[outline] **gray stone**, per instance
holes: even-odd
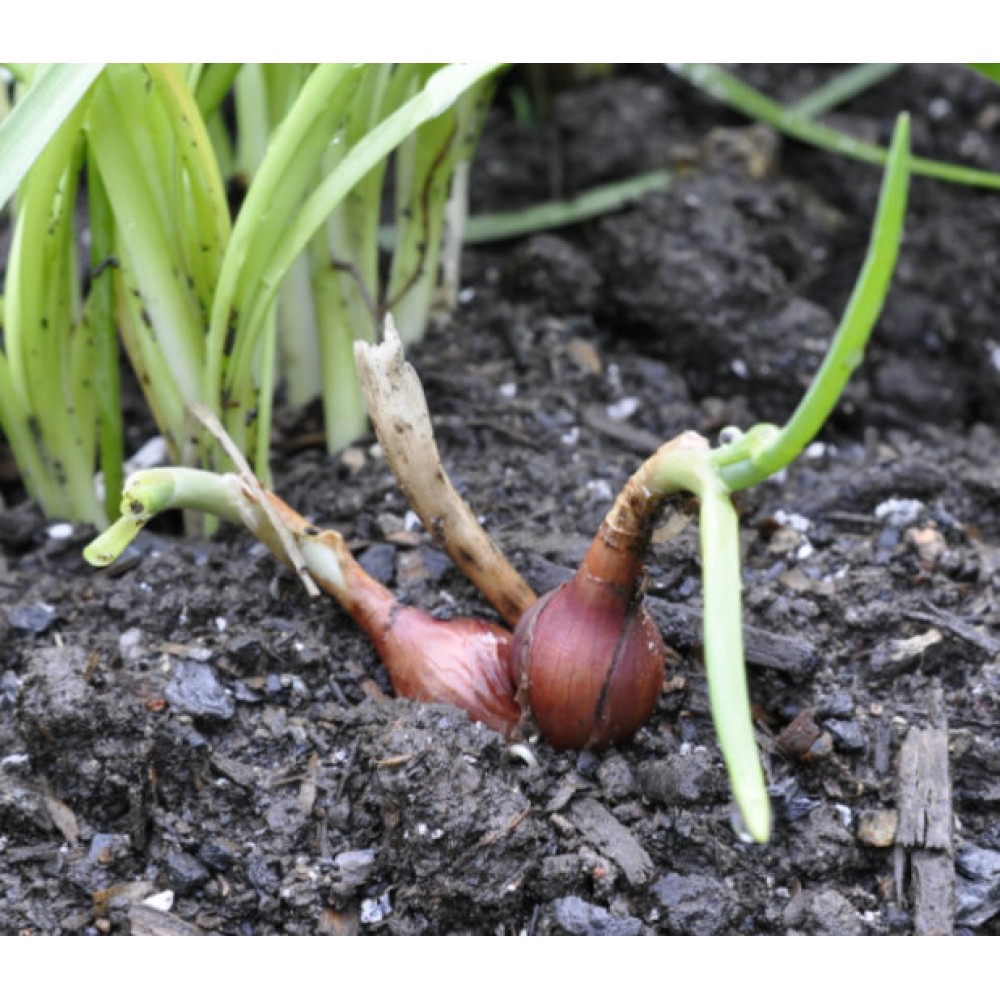
[[[818,891],[807,890],[796,896],[786,907],[783,916],[786,927],[799,933],[836,936],[857,935],[862,933],[863,925],[859,914],[843,895],[832,888]]]
[[[347,895],[355,892],[365,884],[374,868],[376,856],[374,849],[364,849],[342,852],[333,859],[332,884],[333,890],[341,894]]]
[[[984,849],[970,844],[961,848],[957,853],[955,861],[956,876],[955,881],[956,923],[969,927],[978,927],[994,917],[1000,910],[1000,851]]]
[[[653,801],[665,805],[682,805],[714,800],[718,795],[721,785],[722,777],[707,750],[703,748],[697,748],[686,754],[672,754],[664,759],[644,762],[638,772],[639,785],[643,794]]]
[[[652,893],[664,909],[662,921],[672,933],[694,935],[713,935],[722,931],[736,919],[736,904],[732,890],[722,881],[706,875],[670,873],[657,880],[652,887]]]
[[[829,720],[825,723],[825,727],[833,734],[836,745],[844,751],[857,752],[865,751],[867,745],[867,741],[859,723],[853,720]]]
[[[629,916],[615,916],[609,910],[589,903],[577,896],[567,896],[556,900],[552,905],[552,915],[557,926],[567,934],[582,936],[639,936],[646,931],[641,919]]]
[[[45,603],[15,605],[8,611],[8,622],[11,628],[24,633],[35,634],[40,634],[46,631],[54,622],[56,616],[55,607]]]
[[[183,851],[171,851],[165,859],[164,872],[172,888],[180,894],[190,893],[196,891],[204,885],[210,877],[210,873],[204,865],[193,856]]]
[[[633,834],[598,802],[592,799],[585,799],[573,803],[569,811],[569,817],[585,839],[619,866],[630,884],[634,886],[645,884],[652,877],[653,861]]]
[[[214,671],[209,665],[189,660],[178,662],[173,676],[166,688],[166,699],[176,711],[186,713],[198,719],[214,721],[228,721],[232,719],[235,709],[233,696],[221,685]]]

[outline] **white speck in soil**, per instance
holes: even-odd
[[[365,925],[370,925],[379,923],[388,917],[393,912],[388,891],[376,898],[362,900],[360,907],[360,922]]]
[[[621,422],[630,418],[637,410],[639,406],[639,402],[637,398],[633,397],[624,397],[616,402],[608,405],[606,411],[609,418],[614,421]]]
[[[143,900],[144,905],[161,912],[169,912],[173,906],[174,902],[174,892],[171,890],[167,890],[150,896]]]
[[[914,523],[922,513],[924,506],[921,501],[914,499],[904,499],[892,498],[877,505],[874,512],[877,518],[885,521],[892,528],[904,528]]]

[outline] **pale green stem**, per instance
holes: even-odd
[[[148,522],[162,512],[173,509],[198,512],[241,525],[267,546],[279,561],[289,567],[296,561],[288,545],[298,546],[305,566],[325,588],[339,598],[347,596],[340,558],[334,549],[323,543],[322,535],[337,535],[333,532],[317,533],[306,520],[275,498],[250,485],[242,476],[231,473],[222,474],[181,467],[165,467],[134,473],[126,482],[121,505],[121,517],[84,550],[84,557],[91,565],[102,567],[114,562]]]
[[[873,63],[854,66],[833,78],[804,97],[796,101],[787,108],[788,112],[807,118],[815,118],[825,114],[850,100],[879,83],[897,71],[903,64],[885,63]]]
[[[729,497],[729,491],[711,462],[711,453],[703,447],[663,450],[647,463],[650,485],[663,494],[686,490],[699,497],[704,615],[704,655],[712,715],[735,800],[746,827],[753,839],[763,843],[769,839],[771,824],[770,806],[753,726],[744,659],[739,532],[738,517]]]
[[[513,238],[533,233],[572,225],[617,210],[650,192],[666,190],[672,181],[671,171],[659,169],[621,181],[615,182],[592,189],[570,200],[546,203],[523,209],[489,215],[472,216],[467,220],[463,243],[470,245]]]

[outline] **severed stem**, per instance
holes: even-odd
[[[509,624],[515,625],[523,613],[534,603],[537,597],[488,536],[466,502],[460,497],[441,463],[422,386],[413,367],[405,359],[402,344],[390,315],[386,317],[383,343],[377,346],[358,340],[354,348],[358,372],[371,419],[387,461],[404,495],[433,538],[442,546],[453,561]]]

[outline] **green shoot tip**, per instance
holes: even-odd
[[[83,556],[90,565],[99,568],[109,565],[115,561],[135,538],[144,524],[130,517],[122,517],[112,525],[84,549]]]

